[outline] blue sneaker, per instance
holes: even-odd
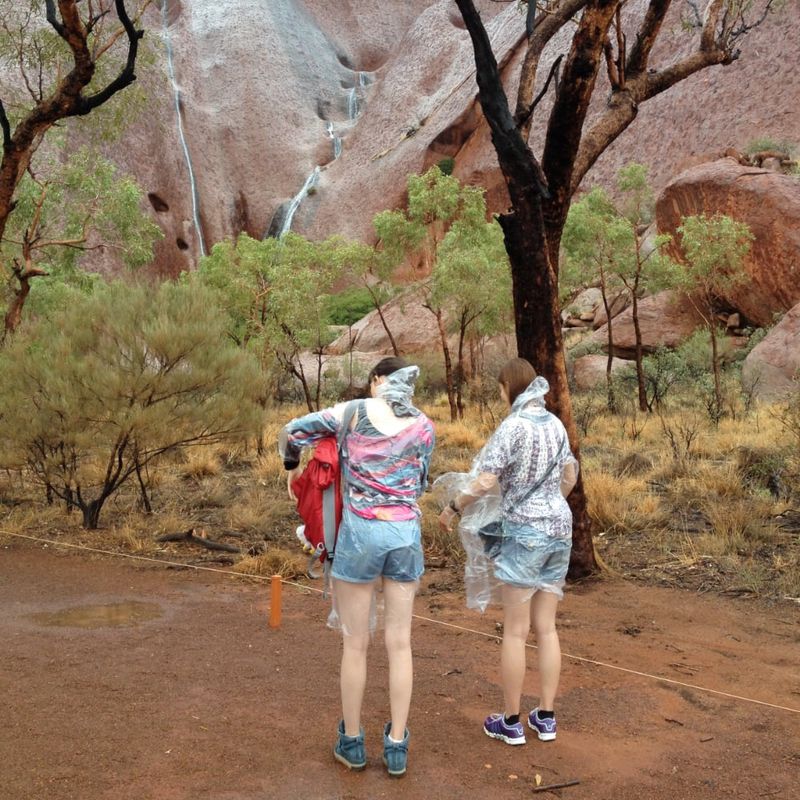
[[[346,766],[348,769],[356,771],[363,770],[367,764],[364,738],[364,730],[360,729],[358,736],[353,737],[345,735],[344,721],[340,721],[338,729],[338,740],[333,752],[335,759]]]
[[[384,748],[383,761],[390,776],[399,777],[405,774],[407,767],[407,758],[409,738],[409,732],[406,728],[402,742],[396,742],[390,739],[389,735],[391,730],[391,721],[385,725],[384,732]]]
[[[555,718],[539,718],[539,708],[534,708],[528,716],[528,724],[531,729],[537,732],[538,739],[542,741],[551,741],[556,739],[557,726]]]
[[[523,726],[521,722],[510,725],[506,724],[503,714],[492,714],[484,721],[484,731],[489,737],[501,740],[510,745],[521,745],[526,743],[526,740]]]

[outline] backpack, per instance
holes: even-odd
[[[299,477],[291,483],[291,489],[297,500],[297,509],[304,523],[301,542],[311,557],[309,561],[309,574],[313,563],[318,557],[327,572],[333,559],[337,534],[342,515],[343,505],[340,476],[342,459],[346,457],[345,440],[357,406],[357,402],[349,402],[345,408],[341,427],[337,437],[329,437],[321,440],[315,448],[311,459]],[[302,533],[298,528],[298,539]]]
[[[322,564],[331,558],[325,540],[325,524],[323,506],[328,504],[325,494],[326,490],[331,490],[334,507],[333,519],[336,531],[342,517],[342,500],[340,488],[340,473],[338,451],[335,438],[325,438],[318,443],[308,464],[300,476],[291,483],[291,489],[297,499],[297,510],[304,524],[304,549],[312,555],[312,561],[318,557]]]

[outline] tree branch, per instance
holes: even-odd
[[[84,115],[103,104],[115,94],[132,83],[136,80],[135,69],[139,40],[144,36],[144,31],[136,29],[126,10],[124,0],[115,0],[116,11],[128,40],[128,51],[126,63],[117,76],[104,89],[89,97],[83,99],[76,111],[76,115]]]
[[[697,51],[678,62],[657,72],[647,72],[629,80],[625,91],[612,93],[607,110],[592,126],[584,136],[576,159],[571,181],[571,193],[575,192],[588,171],[605,150],[635,119],[640,104],[665,91],[696,72],[713,65],[731,63],[729,54],[721,50],[708,51]]]
[[[536,18],[532,33],[528,33],[528,45],[522,67],[516,101],[515,118],[524,119],[527,110],[532,106],[539,61],[546,46],[559,30],[579,11],[586,6],[589,0],[560,0],[559,5],[554,9],[543,11]],[[530,125],[530,116],[528,124],[522,126],[522,138],[527,141]],[[529,7],[535,5],[535,0],[530,0]]]
[[[2,100],[0,98],[0,128],[2,129],[3,139],[3,147],[4,151],[9,150],[12,144],[12,137],[10,123]]]
[[[652,49],[657,39],[667,13],[673,0],[651,0],[641,25],[637,33],[636,38],[627,59],[628,75],[635,75],[646,70]]]
[[[46,14],[46,18],[48,22],[58,34],[62,38],[66,40],[66,30],[64,25],[57,19],[55,4],[54,0],[45,0]]]
[[[532,103],[522,119],[516,119],[518,127],[525,128],[532,116],[537,106],[546,93],[553,78],[555,75],[556,91],[558,91],[558,71],[563,59],[563,53],[553,62],[544,86]]]
[[[583,13],[577,30],[573,38],[570,52],[563,73],[560,88],[550,114],[542,160],[542,166],[549,186],[559,188],[554,210],[558,214],[565,214],[570,195],[569,190],[576,157],[580,145],[584,123],[595,84],[605,41],[620,0],[590,0]]]
[[[479,90],[479,98],[492,135],[505,174],[513,172],[521,176],[521,180],[535,185],[541,197],[550,195],[540,166],[525,142],[510,111],[508,101],[488,35],[472,0],[456,0],[473,43],[476,65],[476,79]]]

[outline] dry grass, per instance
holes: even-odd
[[[676,459],[658,419],[643,420],[603,413],[594,420],[581,444],[583,476],[600,555],[613,571],[647,581],[652,574],[661,582],[707,590],[740,590],[776,597],[800,596],[800,515],[792,510],[800,508],[800,457],[790,446],[790,437],[769,409],[761,408],[747,417],[700,424],[688,452]],[[260,455],[254,445],[201,448],[150,472],[153,515],[142,514],[138,489],[133,482],[114,496],[102,513],[100,531],[82,531],[80,513],[65,514],[63,503],[46,505],[42,489],[12,473],[0,472],[0,529],[59,539],[126,553],[161,555],[173,560],[212,561],[221,556],[184,543],[157,543],[158,535],[203,527],[211,538],[235,543],[243,550],[269,542],[267,553],[253,557],[229,556],[241,574],[303,576],[307,562],[293,535],[298,522],[295,506],[286,495],[285,474],[275,444],[280,428],[289,419],[305,412],[300,406],[268,410]],[[422,406],[436,424],[437,444],[431,466],[431,479],[450,471],[466,471],[497,423],[471,409],[465,421],[451,422],[445,397]],[[424,546],[431,563],[450,565],[457,576],[464,557],[457,532],[439,531],[434,497],[427,495],[421,501]],[[696,425],[696,412],[683,410],[664,417],[676,430]],[[773,476],[777,476],[781,494],[775,492]]]
[[[181,471],[184,478],[200,479],[219,475],[223,467],[219,452],[217,448],[207,447],[195,448],[187,452],[186,461]]]
[[[286,548],[272,548],[262,555],[244,558],[233,567],[234,571],[241,574],[256,576],[268,576],[279,575],[286,580],[294,580],[304,576],[308,559],[298,550],[290,550]]]
[[[627,534],[640,533],[657,528],[663,523],[663,515],[659,498],[651,494],[644,478],[618,477],[610,473],[601,471],[593,472],[589,471],[583,478],[588,500],[588,510],[598,532],[613,534]]]

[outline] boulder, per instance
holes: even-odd
[[[684,295],[669,290],[641,299],[638,304],[638,314],[644,352],[651,353],[660,347],[675,348],[703,324],[701,318],[690,302]],[[635,335],[631,307],[614,319],[612,328],[613,340],[613,352],[615,356],[630,359],[635,357]],[[606,324],[595,331],[588,340],[599,345],[607,350],[608,336]]]
[[[771,400],[778,399],[786,394],[800,389],[800,303],[786,314],[783,318],[747,356],[742,367],[742,383],[746,390],[753,391],[760,399]]]
[[[599,288],[591,287],[580,292],[571,302],[566,304],[562,313],[562,317],[566,320],[569,316],[583,319],[583,314],[592,314],[592,319],[598,307],[602,307],[602,294]]]
[[[683,217],[701,213],[711,214],[720,213],[749,224],[755,239],[743,265],[747,275],[747,281],[724,294],[723,301],[741,312],[751,322],[761,326],[771,325],[774,314],[786,312],[800,301],[800,183],[795,176],[785,175],[754,167],[743,166],[730,157],[687,170],[672,182],[659,196],[656,212],[659,230],[675,235],[675,242],[670,248],[674,257],[680,258],[678,229]]]
[[[630,306],[631,300],[631,293],[626,289],[611,298],[609,302],[609,308],[612,320]],[[596,310],[593,323],[593,327],[596,329],[606,324],[608,317],[606,313],[605,306],[601,303]]]
[[[435,350],[440,346],[440,336],[436,318],[432,312],[423,307],[423,294],[418,291],[412,291],[395,298],[382,307],[383,316],[401,353],[420,352]],[[340,336],[327,348],[327,352],[333,355],[341,355],[351,350],[376,354],[393,354],[392,346],[383,324],[377,311],[373,311],[357,322]]]
[[[355,352],[342,355],[323,355],[321,373],[324,381],[329,383],[324,388],[329,392],[338,388],[342,390],[349,386],[365,386],[367,377],[370,371],[384,356],[380,353],[368,353]],[[300,363],[310,386],[316,386],[317,380],[318,362],[317,355],[310,353],[303,353],[300,358]]]
[[[572,366],[573,379],[577,391],[587,391],[599,386],[604,386],[606,381],[607,356],[594,354],[577,358]],[[635,365],[630,361],[613,357],[612,362],[612,375],[623,370],[631,370]]]

